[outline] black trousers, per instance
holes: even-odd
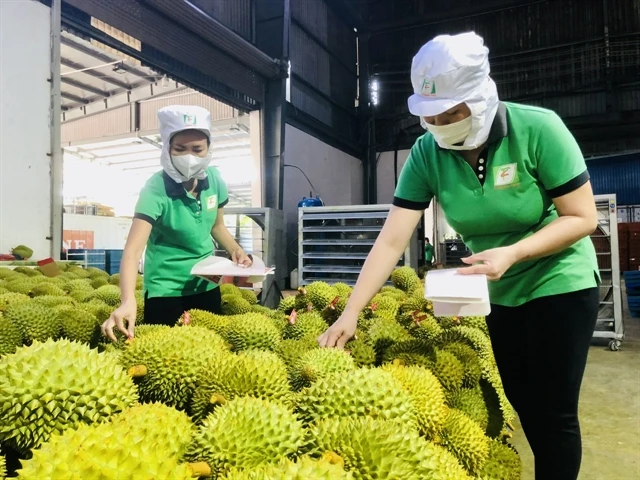
[[[580,469],[582,454],[582,446],[578,412],[579,395],[591,340],[595,327],[599,305],[599,288],[593,288],[570,293],[539,298],[517,307],[492,306],[492,311],[487,320],[494,352],[507,397],[517,412],[525,434],[535,457],[535,479],[540,480],[576,480]]]
[[[198,309],[207,311],[217,314],[221,314],[221,296],[219,287],[201,294],[178,297],[157,297],[149,298],[145,295],[144,316],[144,322],[148,324],[156,324],[174,326],[182,314],[186,311],[192,309]]]

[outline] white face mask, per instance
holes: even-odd
[[[463,145],[455,145],[465,141],[471,132],[472,124],[472,117],[470,116],[462,120],[451,124],[440,126],[429,124],[421,117],[421,125],[432,134],[437,142],[441,147],[447,149],[460,150],[469,149]]]
[[[187,181],[201,176],[208,166],[210,162],[211,158],[209,154],[205,157],[200,157],[190,154],[185,155],[172,155],[171,159],[174,167],[183,178],[183,181]]]

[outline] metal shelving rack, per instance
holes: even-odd
[[[369,253],[387,218],[391,205],[360,205],[351,206],[302,207],[298,209],[298,285],[303,286],[315,281],[324,281],[330,283],[342,282],[353,286]],[[418,261],[418,243],[417,232],[414,232],[410,243],[398,262],[398,266],[407,265],[416,268]]]
[[[618,242],[618,232],[617,203],[615,194],[595,195],[598,214],[598,226],[596,231],[591,235],[596,251],[600,273],[602,280],[600,287],[600,305],[597,322],[593,337],[609,339],[609,348],[614,351],[618,350],[624,335],[621,288],[620,283],[620,268]]]

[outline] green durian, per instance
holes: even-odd
[[[279,304],[278,307],[278,311],[279,311],[288,316],[295,307],[296,301],[296,297],[294,296],[288,296],[281,299]]]
[[[19,266],[14,269],[15,273],[20,273],[26,275],[30,277],[41,277],[42,273],[34,268],[29,267],[25,266]]]
[[[410,292],[412,291],[421,284],[420,280],[415,270],[408,266],[403,266],[395,269],[392,273],[390,277],[391,281],[395,287],[402,290],[406,292]]]
[[[441,444],[454,454],[471,475],[476,475],[483,467],[489,456],[489,440],[486,436],[482,428],[467,415],[456,409],[449,409],[441,435]]]
[[[26,303],[31,301],[30,296],[23,294],[10,292],[8,293],[0,294],[0,312],[6,311],[9,306],[14,304],[21,303]]]
[[[95,290],[89,298],[92,299],[96,299],[101,301],[112,307],[116,307],[120,306],[121,302],[121,294],[120,287],[113,285],[105,285]]]
[[[79,425],[106,421],[111,416],[134,404],[137,400],[137,392],[132,380],[113,358],[91,349],[86,345],[61,339],[57,341],[36,342],[32,345],[20,348],[13,354],[0,358],[0,397],[4,400],[0,404],[0,442],[5,442],[21,452],[26,452],[49,440],[51,435]]]
[[[48,283],[44,282],[33,286],[30,293],[32,297],[45,296],[66,296],[66,292],[61,288],[55,285]]]
[[[343,462],[341,458],[335,454],[330,453],[317,460],[305,455],[294,462],[285,458],[281,459],[277,464],[267,464],[249,470],[239,469],[232,469],[229,474],[225,475],[223,480],[354,480],[352,474],[343,469]]]
[[[455,342],[446,345],[441,349],[455,355],[461,363],[464,369],[463,386],[468,388],[472,388],[478,385],[480,379],[482,374],[482,369],[477,355],[473,349],[466,344]]]
[[[252,349],[268,350],[275,351],[277,348],[281,337],[280,332],[276,326],[267,318],[260,314],[252,313],[242,315],[238,315],[231,317],[225,332],[224,337],[231,346],[232,350],[237,352]]]
[[[4,456],[3,456],[0,451],[0,480],[5,480],[7,472],[6,469],[6,461]]]
[[[395,379],[391,373],[375,368],[367,369],[363,368],[350,371],[341,371],[330,373],[314,382],[311,386],[301,391],[297,399],[296,410],[300,419],[307,423],[312,423],[324,418],[332,417],[359,416],[369,416],[373,418],[399,419],[409,425],[417,426],[417,416],[411,398],[399,381]]]
[[[217,333],[201,327],[157,329],[143,336],[137,336],[121,350],[120,362],[136,380],[141,399],[146,402],[157,401],[181,410],[186,408],[195,390],[197,375],[207,366],[211,360],[228,350],[228,346]]]
[[[432,315],[424,312],[411,312],[411,324],[409,327],[409,332],[413,337],[433,343],[438,339],[443,330],[442,326],[438,322]]]
[[[224,336],[227,327],[230,321],[230,317],[218,315],[205,310],[195,309],[191,309],[184,313],[178,320],[177,324],[185,326],[193,326],[206,328]]]
[[[228,283],[224,284],[220,284],[219,286],[221,295],[227,295],[242,296],[241,291],[241,289],[235,285],[233,284]]]
[[[253,397],[285,401],[291,394],[287,369],[282,359],[274,353],[254,350],[236,354],[218,355],[200,372],[196,382],[197,386],[191,404],[191,414],[196,421],[201,421],[218,406],[236,398],[249,395]]]
[[[459,317],[461,326],[465,326],[479,329],[480,330],[487,335],[489,335],[489,332],[485,316],[470,316],[464,317]]]
[[[367,343],[373,347],[376,351],[377,361],[381,362],[386,350],[394,344],[411,339],[410,335],[407,332],[397,321],[374,317],[366,331],[367,335]]]
[[[308,337],[300,340],[282,340],[275,351],[284,362],[288,369],[292,369],[299,358],[306,352],[320,347],[315,339]]]
[[[276,464],[282,459],[297,454],[305,443],[306,432],[302,424],[287,407],[275,401],[246,396],[236,398],[215,409],[205,420],[195,435],[186,457],[193,462],[207,462],[212,472],[208,478],[222,478],[234,467],[248,469],[269,463]]]
[[[303,354],[295,363],[291,371],[291,383],[294,390],[299,390],[311,385],[320,379],[325,377],[329,374],[336,372],[345,372],[355,370],[357,367],[353,359],[348,353],[343,350],[328,348],[320,348],[311,350]]]
[[[94,277],[91,281],[90,286],[94,289],[96,289],[109,284],[108,278],[100,276],[101,277]]]
[[[464,388],[456,392],[447,399],[447,404],[452,408],[462,411],[479,425],[483,431],[487,431],[489,420],[489,414],[487,406],[485,402],[481,388],[479,386],[473,389]]]
[[[110,275],[108,279],[108,283],[114,285],[119,286],[120,284],[120,275],[119,273],[115,273],[115,274]]]
[[[351,356],[358,367],[373,366],[376,361],[376,353],[374,348],[358,337],[353,339],[346,343],[345,349]]]
[[[95,315],[85,310],[70,306],[62,306],[57,308],[58,319],[62,328],[62,335],[69,340],[75,341],[93,346],[99,342],[101,336],[100,323]]]
[[[305,305],[302,300],[298,303],[302,304],[298,308],[302,310],[310,303],[313,310],[320,312],[329,306],[335,298],[339,296],[337,291],[327,283],[319,281],[315,281],[299,289],[301,299],[304,299]]]
[[[292,312],[284,327],[283,334],[282,333],[284,339],[301,339],[307,337],[316,337],[322,334],[329,326],[318,312],[314,311],[309,312],[295,313]]]
[[[377,419],[362,417],[330,418],[321,421],[311,427],[311,450],[316,454],[333,451],[343,459],[346,470],[350,472],[355,480],[380,480],[391,479],[414,480],[472,480],[454,456],[445,449],[420,437],[417,431],[410,426],[401,422],[382,418]]]
[[[44,296],[38,296],[33,299],[32,303],[38,304],[48,308],[54,308],[60,306],[74,306],[75,304],[74,299],[68,296],[42,295]]]
[[[241,296],[228,294],[222,295],[221,302],[221,307],[223,315],[239,315],[251,312],[251,304]]]
[[[19,279],[8,281],[5,285],[6,289],[13,293],[20,293],[26,295],[30,295],[33,288],[37,283],[31,278],[26,277],[23,279]]]
[[[0,358],[4,355],[15,353],[16,349],[22,346],[22,333],[18,326],[9,319],[0,313]]]
[[[258,303],[258,299],[254,291],[253,290],[245,289],[240,289],[240,293],[243,298],[251,305],[255,305]]]
[[[191,465],[179,463],[192,434],[193,427],[188,417],[172,408],[154,404],[147,404],[133,407],[124,411],[110,422],[97,425],[82,425],[76,430],[67,430],[61,435],[53,436],[49,442],[33,452],[33,457],[23,462],[23,468],[18,471],[20,480],[121,480],[124,474],[129,479],[152,480],[190,480],[195,476]]]
[[[445,390],[449,392],[454,392],[462,388],[464,379],[465,370],[462,364],[455,355],[445,350],[440,350],[436,349],[433,354],[432,361],[430,368],[432,371],[440,381]]]
[[[345,283],[339,282],[332,285],[332,286],[337,295],[341,297],[348,297],[352,294],[353,288]]]
[[[16,325],[21,331],[24,344],[29,345],[34,341],[38,341],[43,342],[50,338],[55,339],[59,338],[61,331],[61,326],[55,311],[33,302],[18,302],[10,305],[3,314]]]
[[[277,312],[272,310],[265,306],[258,304],[253,304],[251,310],[251,312],[260,313],[269,316],[273,316],[273,314]]]
[[[24,245],[19,245],[11,249],[12,256],[13,255],[19,257],[24,260],[28,260],[32,257],[34,253],[32,249]]]
[[[428,439],[437,438],[445,422],[448,408],[445,401],[445,394],[438,379],[428,369],[417,366],[406,366],[389,364],[380,368],[389,372],[399,381],[409,394],[413,402],[418,418],[418,423],[421,435]]]
[[[493,439],[489,439],[489,455],[487,460],[483,467],[478,474],[476,478],[479,480],[520,480],[522,475],[522,463],[520,458],[512,446],[505,444],[500,441]]]
[[[108,319],[113,311],[115,309],[100,300],[95,299],[79,305],[79,308],[83,309],[93,314],[98,320],[101,323]]]

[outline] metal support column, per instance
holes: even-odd
[[[364,171],[364,204],[377,204],[377,172],[376,135],[375,120],[371,103],[370,94],[369,74],[370,54],[370,34],[361,34],[358,38],[358,63],[359,85],[358,108],[360,123],[362,126],[361,142],[364,150],[363,167]]]
[[[62,248],[63,222],[63,157],[61,145],[61,79],[60,75],[61,55],[61,8],[62,0],[52,0],[51,9],[51,24],[50,89],[51,93],[50,114],[50,145],[51,197],[51,221],[49,238],[50,242],[50,254],[55,260],[59,260]]]
[[[267,82],[265,92],[265,99],[262,111],[262,127],[263,149],[261,165],[263,186],[262,191],[262,206],[268,208],[283,209],[284,157],[286,110],[286,81],[288,73],[289,45],[289,34],[291,22],[290,0],[281,0],[277,2],[256,2],[256,33],[258,46],[265,52],[279,62],[280,74]]]

